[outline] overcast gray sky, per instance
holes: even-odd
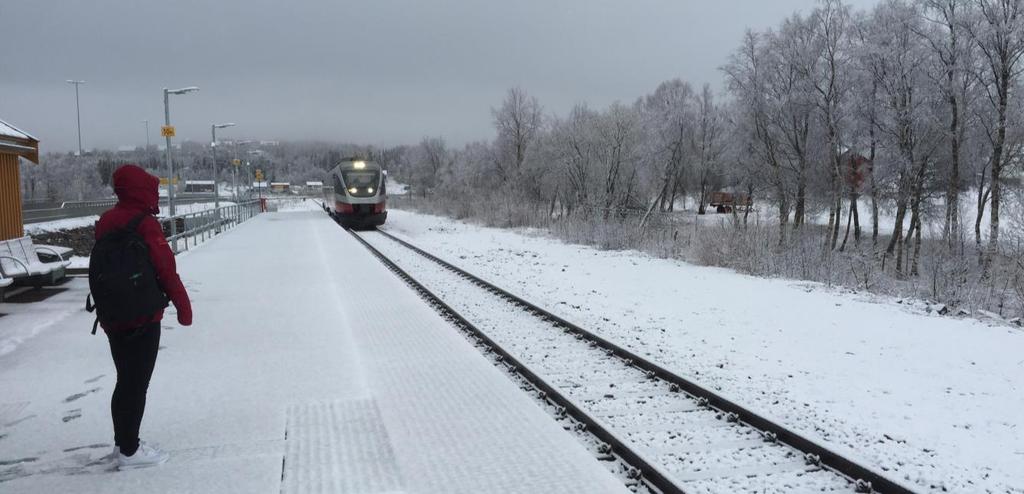
[[[236,122],[239,126],[221,132],[223,138],[318,139],[386,145],[417,142],[423,135],[442,135],[455,144],[492,137],[490,107],[498,106],[508,87],[519,86],[537,97],[548,112],[562,113],[581,100],[599,108],[617,100],[629,102],[672,77],[721,85],[719,68],[739,42],[744,29],[770,27],[795,11],[812,9],[816,0],[503,0],[380,0],[359,2],[340,0],[25,0],[0,3],[0,117],[36,135],[47,152],[76,148],[74,88],[65,79],[86,79],[81,89],[83,140],[86,148],[141,144],[146,140],[142,119],[150,119],[151,138],[156,142],[162,118],[161,87],[201,86],[200,93],[172,98],[171,116],[181,138],[208,140],[211,122]],[[855,8],[869,7],[876,0],[851,0]]]

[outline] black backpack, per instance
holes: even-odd
[[[147,214],[141,214],[134,218],[123,228],[112,231],[97,240],[92,250],[89,265],[89,283],[93,305],[87,296],[86,309],[90,312],[96,311],[97,317],[92,330],[93,335],[99,323],[109,324],[126,323],[154,313],[167,307],[169,301],[159,284],[155,269],[150,258],[148,245],[136,229]]]

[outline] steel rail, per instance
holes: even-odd
[[[505,290],[458,267],[404,240],[381,230],[376,230],[381,235],[452,271],[504,299],[548,320],[552,325],[580,336],[594,343],[649,374],[679,388],[710,407],[727,414],[733,414],[738,421],[760,431],[777,441],[804,453],[806,459],[844,476],[854,483],[858,492],[876,492],[882,494],[914,494],[913,490],[818,443],[702,386],[691,380],[674,373],[618,345],[560,317],[543,308]]]
[[[470,334],[489,350],[498,355],[497,360],[506,365],[509,370],[519,375],[541,392],[542,397],[558,407],[559,412],[563,412],[586,426],[586,431],[605,443],[606,447],[601,453],[613,455],[634,469],[627,477],[644,483],[653,490],[662,494],[684,494],[684,490],[674,483],[669,474],[629,447],[628,442],[622,439],[584,411],[549,383],[514,356],[430,290],[355,232],[346,228],[350,234],[401,279],[427,300],[429,304],[452,321],[461,329]]]

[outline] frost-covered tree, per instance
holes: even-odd
[[[652,94],[646,96],[640,101],[639,106],[645,134],[648,139],[648,150],[650,158],[660,170],[658,181],[658,192],[648,208],[649,212],[658,207],[662,211],[670,211],[674,209],[676,198],[682,191],[687,163],[692,157],[688,152],[687,146],[692,140],[695,119],[694,104],[694,92],[690,84],[679,79],[675,79],[661,83]]]
[[[956,247],[961,237],[959,210],[962,185],[962,154],[966,135],[965,130],[969,125],[970,114],[967,110],[971,102],[976,80],[974,63],[977,53],[974,44],[970,42],[967,26],[969,6],[960,0],[922,0],[925,15],[931,26],[927,27],[923,35],[931,48],[933,56],[930,65],[930,75],[937,90],[946,103],[947,134],[948,152],[946,170],[945,212],[943,234],[951,250]]]
[[[1016,114],[1011,116],[1013,91],[1020,83],[1021,59],[1024,54],[1024,0],[974,0],[976,21],[968,23],[971,36],[981,55],[982,65],[979,76],[985,87],[987,99],[993,110],[989,120],[985,125],[991,145],[990,166],[991,195],[990,200],[990,227],[987,257],[990,261],[998,250],[1004,169],[1007,165],[1009,153],[1007,138],[1011,126],[1020,125]]]
[[[506,97],[501,107],[492,110],[497,135],[495,146],[498,152],[498,163],[503,180],[507,182],[514,182],[522,178],[521,173],[531,148],[536,142],[542,123],[542,109],[537,99],[529,95],[520,88],[513,88],[508,90]]]
[[[694,133],[691,145],[691,151],[695,156],[695,166],[696,188],[698,192],[698,214],[705,214],[707,205],[713,188],[717,188],[720,184],[719,177],[722,157],[728,144],[726,140],[727,123],[723,110],[716,102],[710,85],[705,84],[697,101],[697,127]]]

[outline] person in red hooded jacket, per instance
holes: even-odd
[[[163,315],[163,309],[125,324],[101,324],[109,340],[111,352],[117,373],[117,380],[111,401],[111,411],[114,430],[115,453],[119,468],[124,469],[146,467],[160,464],[168,460],[168,455],[151,445],[139,440],[139,432],[145,407],[147,390],[155,365],[160,339],[160,325]],[[118,199],[117,204],[101,216],[95,227],[95,236],[97,240],[112,231],[127,227],[130,222],[141,214],[146,215],[136,229],[148,246],[149,254],[161,287],[175,307],[178,321],[184,327],[192,324],[192,312],[189,297],[176,270],[175,258],[167,242],[160,224],[153,215],[159,213],[159,179],[134,165],[124,165],[113,173],[113,186]]]

